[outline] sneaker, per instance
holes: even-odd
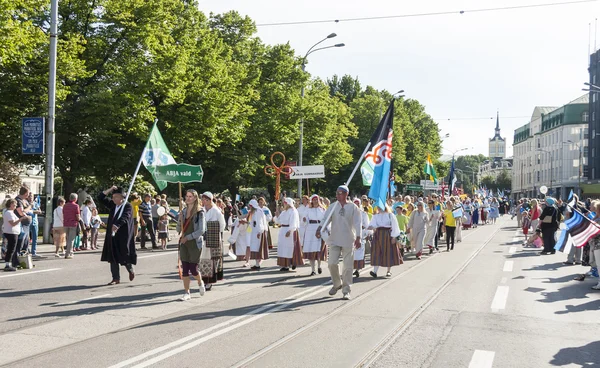
[[[183,301],[187,301],[191,299],[191,297],[190,293],[186,293],[178,300]]]
[[[321,267],[320,267],[317,269],[318,273],[318,274],[322,274],[322,272],[323,272]]]
[[[329,294],[329,295],[334,296],[338,291],[338,290],[342,289],[342,286],[336,287],[334,286],[330,289]]]
[[[345,300],[350,300],[351,298],[350,293],[344,293],[342,299]]]
[[[58,258],[60,257],[59,253],[55,253],[54,256]]]
[[[593,268],[589,270],[585,275],[586,276],[592,276]]]
[[[4,269],[5,272],[15,272],[16,270],[17,269],[11,266],[7,265],[6,265]]]
[[[206,288],[204,284],[203,284],[199,286],[199,292],[200,296],[204,296],[206,291]]]
[[[597,278],[599,277],[598,270],[595,266],[592,270],[591,276]]]
[[[391,277],[392,276],[391,272],[387,272],[386,275],[386,277]]]

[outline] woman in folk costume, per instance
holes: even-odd
[[[419,261],[421,259],[427,228],[429,221],[429,216],[428,212],[424,208],[424,202],[418,201],[416,204],[416,210],[412,212],[409,220],[408,227],[408,231],[411,235],[411,242],[415,249],[416,253],[416,257]]]
[[[206,230],[204,237],[204,247],[203,252],[209,252],[211,256],[202,254],[200,265],[200,269],[201,275],[206,286],[206,290],[210,291],[213,283],[224,279],[223,260],[223,256],[222,252],[223,246],[223,234],[226,224],[224,215],[219,207],[213,201],[213,194],[210,192],[205,192],[200,196],[205,210]]]
[[[177,224],[177,230],[180,234],[179,247],[179,256],[181,263],[182,278],[184,290],[184,294],[179,300],[186,301],[191,299],[190,290],[190,274],[197,279],[200,297],[204,295],[206,288],[200,273],[199,265],[202,251],[206,249],[203,236],[206,230],[205,212],[198,197],[198,193],[193,189],[187,191],[185,197],[185,208],[180,214],[179,220]]]
[[[354,267],[355,271],[353,273],[355,277],[359,277],[360,273],[358,272],[365,267],[365,260],[364,262],[366,246],[366,241],[371,232],[366,230],[370,221],[367,213],[361,205],[361,201],[359,198],[355,198],[353,202],[355,203],[360,210],[361,214],[362,231],[361,246],[360,248],[354,250]]]
[[[284,210],[276,217],[276,221],[281,227],[278,235],[277,252],[277,265],[281,267],[280,271],[289,271],[290,267],[295,270],[297,265],[303,264],[303,260],[300,247],[298,232],[300,222],[298,212],[294,206],[294,200],[291,198],[285,198],[284,203]]]
[[[439,226],[438,226],[441,216],[441,211],[436,208],[436,204],[434,199],[428,200],[428,205],[429,219],[426,228],[425,239],[424,244],[429,248],[429,254],[433,254],[434,246],[437,250],[436,238],[437,238]]]
[[[462,224],[464,211],[463,206],[458,196],[453,196],[455,197],[451,197],[451,199],[453,206],[453,211],[457,211],[457,214],[461,212],[463,212],[459,215],[461,216],[455,217],[456,227],[456,241],[458,242],[462,242]]]
[[[299,215],[300,223],[299,232],[300,242],[302,246],[303,244],[304,237],[306,229],[306,228],[308,224],[305,214],[307,210],[309,207],[309,198],[307,195],[303,195],[302,198],[302,203],[298,206],[297,210]]]
[[[266,218],[267,226],[266,231],[266,235],[268,247],[268,249],[273,249],[273,245],[272,238],[269,225],[268,225],[273,219],[272,213],[266,204],[266,201],[264,197],[259,197],[258,201],[260,209],[264,212]]]
[[[373,239],[371,249],[371,264],[375,269],[369,273],[372,277],[376,278],[379,267],[387,267],[386,277],[391,277],[391,267],[402,264],[403,262],[399,247],[396,239],[400,234],[398,223],[396,218],[391,212],[391,208],[387,207],[384,211],[376,207],[376,214],[374,214],[369,225],[368,229],[373,231]]]
[[[253,199],[248,203],[249,210],[248,221],[248,225],[250,229],[250,238],[249,242],[250,250],[250,259],[255,260],[256,264],[251,267],[251,270],[260,270],[261,261],[268,258],[268,246],[265,231],[266,233],[266,217],[263,211],[261,210],[257,201]]]
[[[304,257],[310,261],[311,269],[311,276],[316,275],[315,270],[315,263],[317,263],[318,269],[318,273],[322,274],[321,262],[326,259],[327,249],[325,243],[322,239],[316,237],[317,228],[319,228],[325,214],[325,210],[320,202],[319,196],[315,194],[310,197],[310,207],[306,210],[305,215],[307,222],[307,226],[305,232],[303,244],[303,249]]]
[[[463,229],[470,229],[472,226],[472,220],[473,208],[470,199],[467,198],[464,203],[463,209],[464,207],[463,224],[462,222]]]
[[[246,262],[242,267],[248,267],[250,258],[249,238],[248,227],[247,215],[240,215],[236,220],[232,226],[233,232],[228,241],[234,248],[235,254],[238,258],[242,259]]]
[[[494,197],[493,197],[490,204],[490,212],[489,217],[492,223],[495,224],[496,222],[496,220],[499,216],[499,205],[498,200]]]
[[[481,207],[481,219],[482,225],[484,225],[488,223],[488,215],[490,207],[488,200],[489,199],[483,199]]]

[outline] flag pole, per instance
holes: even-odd
[[[136,178],[140,168],[143,161],[144,154],[145,150],[145,147],[141,154],[131,182],[128,189],[127,194],[125,198],[124,203],[127,203],[132,189]],[[122,206],[119,213],[120,214],[116,217],[119,218],[121,216],[125,206]],[[158,119],[155,119],[154,122],[153,127],[151,130],[150,135],[152,134],[152,130],[153,130],[157,123]]]
[[[371,142],[368,142],[368,143],[358,161],[351,174],[349,178],[345,183],[345,185],[349,185],[358,168],[362,162],[369,149],[371,146]]]

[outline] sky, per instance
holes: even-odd
[[[362,0],[305,0],[298,2],[279,0],[199,0],[200,9],[206,13],[220,13],[233,10],[250,17],[259,25],[257,35],[267,44],[289,43],[299,55],[304,55],[311,46],[334,31],[338,36],[325,42],[323,46],[343,42],[347,46],[319,51],[310,55],[306,71],[325,80],[335,74],[357,76],[363,87],[368,85],[394,93],[402,88],[406,97],[416,99],[426,107],[426,112],[438,122],[442,135],[451,134],[444,141],[444,154],[468,147],[459,154],[488,154],[488,139],[493,138],[497,111],[500,116],[501,135],[507,139],[508,156],[512,156],[514,129],[528,123],[535,106],[560,106],[586,93],[581,90],[588,79],[589,47],[594,51],[596,19],[600,12],[600,1],[546,7],[488,12],[468,12],[472,10],[558,2],[550,0],[426,0],[422,1]],[[345,21],[283,26],[260,26],[270,23],[429,13],[447,11],[456,12],[448,15],[425,16],[350,22]]]

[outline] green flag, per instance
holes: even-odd
[[[158,129],[156,124],[154,124],[150,136],[143,153],[143,161],[144,165],[151,174],[159,189],[162,190],[167,186],[167,182],[163,180],[158,180],[155,171],[156,167],[172,164],[176,164],[176,162],[170,153]]]
[[[424,170],[425,174],[429,175],[430,180],[437,184],[437,176],[434,168],[429,154],[427,156],[427,161],[425,165]]]

